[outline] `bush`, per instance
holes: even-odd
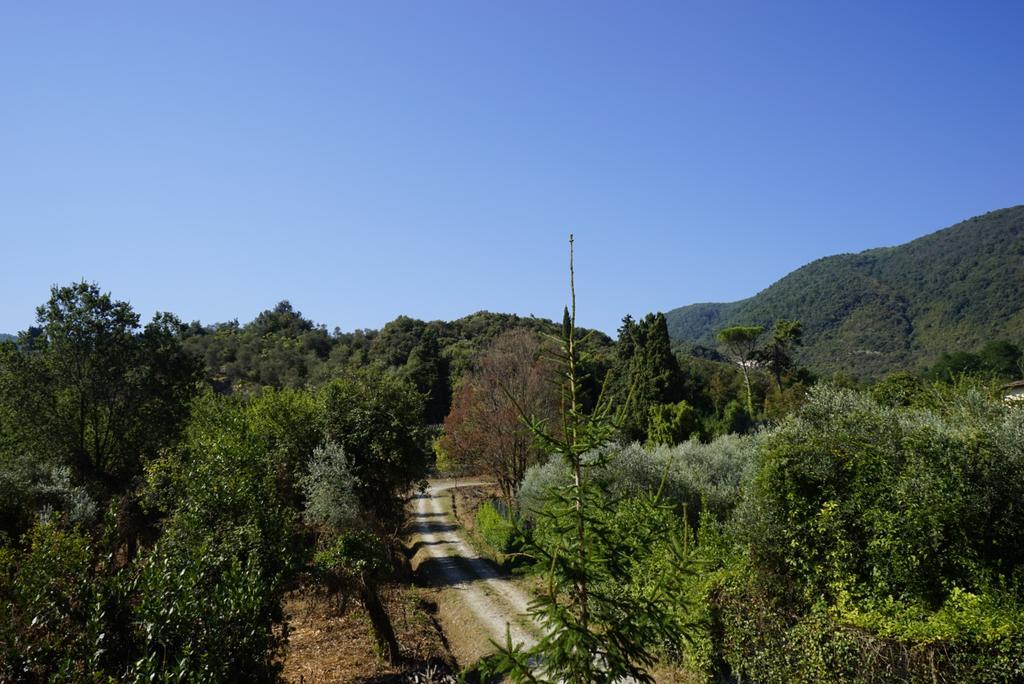
[[[476,513],[476,527],[483,539],[496,551],[500,554],[507,554],[516,550],[516,531],[514,525],[499,512],[494,501],[486,501],[479,506]]]
[[[982,590],[1000,578],[1024,571],[1024,507],[1024,415],[972,391],[934,411],[883,408],[866,395],[845,390],[817,389],[799,417],[786,423],[765,441],[763,463],[753,491],[757,516],[748,534],[754,555],[774,577],[782,580],[809,605],[825,598],[835,602],[845,592],[856,598],[892,596],[939,607],[955,586],[970,591]]]
[[[671,445],[680,443],[686,440],[699,429],[699,417],[695,408],[686,401],[682,401],[672,404],[652,404],[648,410],[648,443],[658,445]]]
[[[332,442],[316,448],[313,453],[308,472],[300,481],[300,486],[305,494],[306,506],[303,515],[307,524],[324,527],[331,530],[340,530],[356,522],[359,516],[359,502],[356,493],[356,484],[343,448]]]
[[[718,657],[718,673],[735,679],[770,683],[809,682],[877,683],[900,682],[927,684],[989,683],[1019,681],[1024,677],[1024,622],[1020,606],[966,594],[955,596],[939,611],[925,614],[918,608],[890,603],[885,617],[880,613],[849,614],[820,606],[804,614],[794,614],[772,596],[753,586],[739,566],[720,576],[709,593],[713,615],[717,621],[718,638],[713,647]]]
[[[282,620],[279,583],[261,563],[259,533],[254,528],[235,528],[222,535],[197,538],[178,535],[167,536],[137,564],[129,591],[133,598],[135,623],[139,631],[136,637],[140,645],[140,657],[129,667],[127,681],[159,681],[273,681],[278,669],[274,662],[284,642],[274,634],[273,626]]]
[[[717,520],[723,521],[729,518],[742,496],[745,485],[753,478],[759,436],[723,435],[707,445],[693,440],[679,445],[644,448],[637,444],[608,446],[606,450],[614,451],[614,465],[595,476],[607,482],[610,492],[617,498],[633,497],[645,493],[658,492],[664,477],[663,498],[681,512],[686,505],[694,524],[702,508],[706,506]],[[545,493],[569,480],[568,470],[555,460],[528,470],[519,493],[520,510],[527,516],[540,509],[545,498]]]
[[[78,532],[61,530],[55,523],[43,523],[32,528],[26,537],[27,548],[22,553],[6,547],[0,550],[0,681],[86,681],[102,669],[106,648],[105,639],[104,610],[109,594],[108,582],[95,573],[96,557],[87,539]]]
[[[1024,674],[1024,508],[1024,412],[1011,410],[972,384],[921,388],[898,378],[880,395],[890,406],[879,405],[869,394],[824,387],[815,388],[802,411],[763,439],[757,475],[733,522],[749,553],[732,556],[707,585],[709,624],[702,662],[710,674],[763,682],[1019,682]]]
[[[55,514],[60,514],[64,520],[72,524],[91,525],[97,518],[98,506],[86,488],[74,484],[70,467],[58,465],[48,466],[32,455],[22,455],[15,457],[0,457],[0,535],[6,534],[10,539],[16,539],[26,532],[38,518],[48,519]]]
[[[389,571],[391,564],[386,545],[378,536],[366,530],[348,530],[339,534],[322,550],[314,556],[314,566],[322,572],[334,574],[339,578],[343,578],[345,583],[361,581],[363,577],[375,577],[383,575]]]

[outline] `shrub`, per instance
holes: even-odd
[[[756,460],[756,452],[761,436],[723,435],[707,445],[693,440],[679,445],[644,448],[637,444],[608,446],[604,449],[614,453],[614,465],[595,475],[607,483],[610,493],[618,499],[659,491],[664,477],[663,498],[680,512],[686,506],[694,523],[702,507],[708,507],[718,521],[728,519],[740,500],[745,486],[753,477]],[[519,496],[520,509],[526,516],[541,508],[546,492],[569,481],[569,471],[561,464],[553,460],[527,471]]]
[[[98,506],[86,488],[75,484],[70,467],[59,465],[48,466],[33,455],[26,454],[14,457],[0,457],[0,534],[5,534],[12,539],[16,539],[26,532],[38,518],[49,518],[55,514],[60,514],[66,522],[88,526],[97,520]]]
[[[61,530],[55,523],[42,523],[32,528],[26,538],[27,548],[22,553],[11,549],[0,549],[0,661],[0,681],[80,681],[89,679],[102,668],[105,649],[104,609],[109,588],[107,582],[95,572],[96,557],[87,539],[78,532]]]
[[[309,466],[309,471],[300,481],[300,485],[305,495],[306,505],[303,515],[306,522],[311,525],[324,527],[334,530],[340,530],[354,523],[359,517],[359,502],[356,493],[356,484],[343,448],[332,442],[315,449]]]
[[[339,578],[347,578],[346,582],[360,581],[365,576],[370,577],[384,575],[391,567],[387,547],[379,537],[366,530],[348,530],[339,534],[322,550],[314,556],[314,565],[323,572],[336,574]]]
[[[801,414],[768,437],[753,493],[757,517],[750,528],[749,537],[755,556],[774,577],[781,578],[810,605],[824,597],[834,601],[845,591],[856,597],[885,596],[923,601],[933,607],[941,605],[955,585],[974,592],[1024,569],[1024,440],[1024,416],[972,391],[933,411],[883,408],[866,395],[845,390],[817,389]]]
[[[251,528],[234,528],[220,535],[198,538],[175,534],[162,538],[159,544],[138,563],[127,591],[132,597],[140,656],[128,669],[127,681],[159,681],[273,681],[277,670],[275,661],[283,642],[273,631],[274,624],[281,621],[279,584],[261,561],[258,550],[261,546],[258,530]]]
[[[686,440],[699,429],[699,417],[695,408],[686,401],[682,401],[672,404],[652,404],[648,410],[648,442],[657,445],[670,445],[677,444]]]
[[[825,387],[815,388],[802,411],[763,439],[757,476],[734,521],[750,555],[733,556],[707,587],[710,612],[706,669],[712,674],[762,682],[986,682],[1019,681],[1024,675],[1024,590],[1024,508],[1024,412],[1010,410],[977,385],[962,384],[914,391],[912,407],[904,404],[901,393],[883,395],[890,406],[879,405],[869,394]]]
[[[476,513],[476,527],[485,541],[496,551],[501,554],[507,554],[513,552],[516,548],[516,531],[514,525],[499,512],[494,501],[486,501],[479,506]]]
[[[919,607],[889,602],[884,615],[879,611],[852,613],[821,607],[796,615],[774,597],[751,584],[739,565],[721,576],[709,594],[718,630],[713,649],[719,657],[717,673],[744,681],[777,683],[821,681],[859,683],[905,682],[919,684],[948,684],[1021,681],[1024,676],[1024,623],[1020,604],[966,594],[952,595],[946,606],[935,612],[922,611]]]

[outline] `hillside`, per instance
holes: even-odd
[[[3,342],[16,339],[16,336],[11,334],[1,333],[0,334],[0,342]]]
[[[466,371],[471,368],[478,354],[504,331],[523,328],[547,335],[557,335],[561,326],[547,319],[481,311],[453,321],[424,321],[401,315],[379,330],[364,329],[346,333],[336,329],[334,333],[306,318],[285,300],[244,324],[234,321],[209,325],[194,322],[185,329],[183,345],[188,352],[202,362],[207,380],[221,391],[267,387],[310,387],[320,385],[348,369],[372,366],[388,368],[411,377],[419,389],[431,396],[428,412],[432,423],[440,422],[447,413],[452,391]],[[599,331],[581,329],[582,345],[593,357],[608,357],[613,341]]]
[[[666,314],[671,337],[678,341],[714,347],[714,331],[731,324],[770,324],[782,318],[800,320],[804,327],[804,345],[798,361],[820,374],[843,372],[859,377],[875,376],[900,368],[916,368],[933,362],[942,352],[976,348],[993,339],[1024,340],[1024,205],[984,214],[899,246],[822,258],[799,268],[751,298],[731,303],[704,303],[681,307]]]

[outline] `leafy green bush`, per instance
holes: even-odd
[[[892,601],[881,612],[847,611],[820,606],[799,615],[748,580],[749,567],[738,565],[718,575],[709,592],[714,639],[711,652],[718,657],[717,666],[706,670],[741,680],[774,683],[803,682],[884,683],[893,681],[924,684],[1021,681],[1024,676],[1024,621],[1020,603],[955,592],[944,607],[935,613]]]
[[[71,469],[61,465],[49,465],[32,454],[19,454],[6,457],[0,456],[0,536],[5,534],[11,539],[16,539],[26,532],[38,518],[47,518],[59,513],[68,523],[88,526],[97,520],[98,505],[85,487],[75,484]]]
[[[501,554],[508,554],[515,550],[516,532],[514,525],[501,514],[496,507],[494,501],[486,501],[478,507],[475,519],[477,529],[484,540],[496,551]]]
[[[280,605],[280,585],[264,565],[260,556],[259,531],[251,527],[240,527],[214,537],[198,538],[173,534],[166,537],[138,563],[127,591],[132,598],[140,657],[131,664],[125,679],[138,682],[195,680],[206,681],[273,681],[277,671],[275,660],[284,642],[274,633],[273,626],[282,620]]]
[[[648,442],[657,445],[671,445],[680,443],[686,440],[699,429],[699,417],[695,408],[686,401],[680,401],[672,404],[653,404],[649,407],[648,424]]]
[[[694,523],[702,507],[708,507],[719,521],[728,519],[741,497],[745,486],[753,476],[757,449],[761,436],[724,435],[707,444],[692,440],[679,445],[644,448],[638,444],[609,446],[604,449],[614,456],[614,466],[594,474],[606,483],[612,496],[622,498],[657,492],[661,487],[664,500],[676,506],[680,513],[685,505]],[[519,493],[520,510],[527,516],[541,508],[546,492],[568,481],[569,471],[561,464],[553,460],[528,470]]]
[[[294,493],[305,465],[297,454],[310,443],[311,404],[288,392],[271,392],[249,399],[205,395],[194,403],[192,418],[181,447],[148,465],[145,501],[149,507],[165,514],[164,533],[155,546],[140,558],[132,572],[132,585],[125,591],[141,630],[136,636],[138,656],[129,670],[129,678],[140,680],[183,677],[215,681],[271,680],[275,673],[274,658],[281,644],[273,629],[281,621],[280,600],[284,585],[305,562],[307,552],[299,523],[298,497]]]
[[[757,517],[751,526],[749,537],[754,555],[764,568],[810,605],[824,598],[834,602],[846,592],[855,598],[886,597],[922,601],[933,608],[942,604],[955,586],[973,592],[1024,569],[1024,436],[1024,416],[973,390],[935,410],[899,410],[882,407],[865,394],[821,388],[814,391],[810,402],[801,413],[767,438],[753,493]]]
[[[297,528],[299,513],[291,495],[278,487],[282,456],[281,439],[269,439],[253,418],[252,406],[241,400],[209,394],[197,401],[193,409],[193,418],[181,448],[147,466],[147,486],[143,499],[150,507],[168,515],[165,531],[201,541],[210,535],[229,534],[237,528],[253,528],[259,531],[254,538],[262,546],[255,550],[270,577],[284,577],[295,571],[305,559],[303,540]]]
[[[1010,410],[979,386],[968,384],[921,388],[897,379],[884,407],[866,393],[823,387],[813,390],[805,409],[763,439],[757,474],[732,526],[745,545],[745,553],[731,555],[706,586],[709,629],[703,642],[703,665],[708,673],[762,682],[1019,682],[1024,674],[1024,508],[1024,412]],[[911,386],[914,406],[903,405],[901,388]]]
[[[893,407],[917,405],[926,390],[926,382],[919,376],[903,371],[890,374],[870,387],[870,394],[880,405]]]
[[[356,529],[342,532],[335,537],[328,546],[314,555],[314,566],[322,571],[357,580],[365,576],[379,576],[387,572],[391,566],[386,546],[380,538],[369,531]]]
[[[27,547],[22,553],[10,548],[0,548],[0,681],[81,681],[90,679],[102,670],[106,649],[105,606],[109,597],[109,581],[95,572],[97,559],[88,539],[78,532],[62,530],[55,523],[43,523],[32,528],[26,538]]]

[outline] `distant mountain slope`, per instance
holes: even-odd
[[[738,302],[692,304],[667,313],[670,334],[675,340],[715,347],[714,333],[724,326],[740,324],[770,324],[781,318],[801,320],[804,327],[804,345],[799,361],[820,374],[841,371],[858,377],[875,376],[900,368],[913,368],[930,363],[944,351],[978,348],[990,339],[1024,340],[1024,205],[987,213],[899,246],[823,258],[801,267],[753,297]]]
[[[0,342],[3,342],[16,339],[16,336],[11,334],[1,333],[0,334]]]

